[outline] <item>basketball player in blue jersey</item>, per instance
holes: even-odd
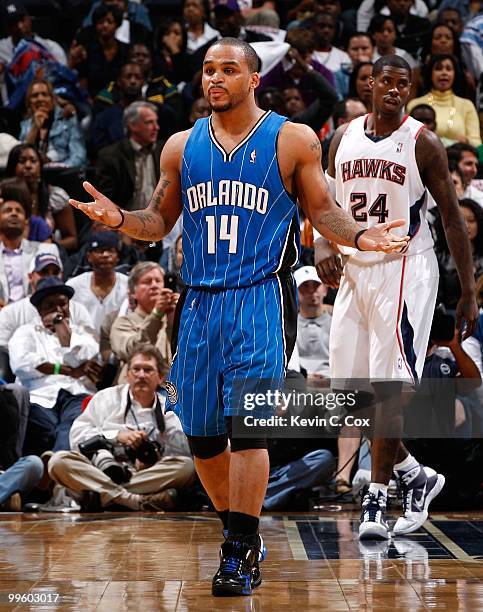
[[[199,120],[191,130],[173,135],[166,144],[160,158],[160,180],[146,211],[127,212],[121,210],[87,182],[83,186],[94,199],[93,203],[70,202],[90,217],[140,240],[158,241],[168,233],[183,212],[183,277],[188,286],[180,298],[176,314],[174,359],[166,384],[169,405],[179,415],[192,450],[198,475],[224,525],[227,537],[221,548],[219,569],[212,581],[213,595],[247,595],[262,581],[258,564],[265,552],[258,531],[259,516],[266,491],[269,469],[266,439],[247,439],[231,436],[235,410],[232,390],[237,381],[270,380],[281,381],[296,338],[296,300],[291,268],[297,260],[299,245],[297,199],[314,226],[328,239],[352,248],[389,252],[406,247],[407,236],[390,232],[405,222],[399,219],[362,230],[352,217],[336,205],[328,192],[321,168],[321,145],[315,134],[306,126],[293,124],[273,112],[264,112],[256,106],[254,92],[259,83],[258,58],[252,47],[240,40],[227,38],[218,41],[208,49],[203,66],[203,90],[212,110],[211,117]]]
[[[404,230],[411,237],[407,246],[400,254],[365,253],[341,247],[345,262],[343,277],[340,257],[331,253],[323,238],[316,239],[316,262],[322,281],[333,287],[340,286],[334,307],[330,343],[331,383],[336,387],[339,380],[370,379],[378,402],[375,437],[372,442],[372,482],[363,501],[359,537],[389,539],[389,530],[385,517],[388,484],[394,470],[404,494],[404,515],[397,520],[393,531],[394,535],[408,534],[418,529],[427,518],[429,505],[444,486],[444,477],[411,456],[400,440],[402,420],[401,395],[402,381],[416,383],[422,374],[438,287],[438,267],[426,215],[427,189],[439,206],[449,247],[456,264],[463,293],[457,307],[457,327],[466,322],[464,337],[473,334],[478,316],[470,245],[448,168],[446,152],[438,137],[421,123],[406,115],[404,109],[410,90],[411,68],[401,57],[391,55],[380,58],[374,65],[370,82],[373,92],[373,113],[356,119],[337,130],[331,143],[327,179],[332,196],[364,229],[383,220],[405,218]]]

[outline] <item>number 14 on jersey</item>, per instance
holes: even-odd
[[[217,235],[219,240],[229,241],[228,253],[233,254],[237,253],[238,233],[238,215],[221,215],[219,218],[219,227],[217,227],[217,218],[212,215],[208,215],[204,218],[207,224],[207,248],[208,254],[215,254],[217,245]]]

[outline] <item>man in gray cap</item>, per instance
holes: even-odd
[[[7,305],[0,312],[0,348],[6,348],[10,339],[15,331],[21,326],[34,321],[41,322],[37,310],[30,301],[30,295],[18,301]],[[44,278],[55,277],[62,280],[62,264],[59,258],[55,254],[44,252],[46,253],[40,253],[33,259],[29,273],[29,283],[32,292],[35,292],[39,281]],[[69,316],[72,324],[82,326],[90,330],[94,329],[92,318],[85,306],[73,300],[69,302]]]

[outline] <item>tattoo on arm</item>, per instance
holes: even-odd
[[[132,237],[140,240],[151,241],[157,241],[161,239],[163,235],[163,221],[161,216],[147,210],[143,211],[127,212],[125,214],[125,223],[123,227],[123,231]]]
[[[355,246],[355,236],[361,229],[357,223],[351,218],[347,212],[338,207],[332,209],[328,212],[320,216],[316,228],[320,231],[319,226],[324,226],[340,239],[345,242],[347,246]]]
[[[320,160],[321,158],[321,145],[319,141],[318,140],[314,140],[309,146],[310,150],[317,154],[317,160]]]
[[[161,168],[160,173],[160,177],[159,181],[148,208],[154,209],[156,212],[160,212],[161,203],[166,193],[167,189],[171,182],[165,178],[167,174],[165,170]]]

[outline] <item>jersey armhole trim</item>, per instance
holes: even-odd
[[[419,137],[421,133],[427,126],[423,124],[418,130],[414,137],[414,138],[416,141]]]

